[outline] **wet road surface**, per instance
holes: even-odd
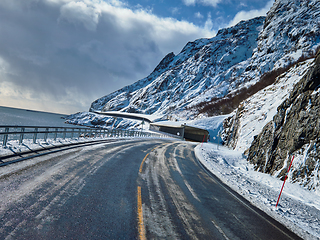
[[[33,165],[29,164],[9,166],[0,169],[0,239],[225,239],[300,239],[268,216],[251,205],[205,170],[196,159],[193,152],[194,144],[178,141],[147,139],[149,140],[122,141],[74,150],[40,158]]]

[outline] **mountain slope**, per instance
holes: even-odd
[[[255,165],[257,170],[271,174],[283,178],[287,171],[292,155],[294,155],[295,159],[290,177],[290,181],[298,181],[310,189],[316,189],[320,187],[319,163],[320,155],[320,119],[320,50],[314,64],[299,82],[295,86],[290,95],[278,108],[277,113],[269,123],[263,128],[261,133],[255,138],[249,150],[248,160]]]
[[[239,107],[234,111],[230,117],[225,120],[224,125],[223,137],[224,139],[224,144],[238,151],[246,152],[250,147],[254,137],[260,133],[265,125],[273,119],[277,112],[277,108],[289,97],[290,93],[293,89],[295,84],[299,82],[311,66],[312,68],[314,59],[311,59],[297,64],[290,68],[288,71],[277,77],[275,83],[263,89],[240,103]]]
[[[164,113],[168,112],[170,108],[180,109],[192,103],[192,100],[202,92],[211,87],[215,87],[218,91],[216,96],[225,96],[227,89],[226,85],[223,90],[219,84],[222,80],[216,76],[226,71],[236,64],[245,60],[250,57],[256,44],[256,40],[264,22],[265,17],[261,17],[244,22],[241,22],[234,27],[218,31],[217,36],[211,39],[200,39],[193,42],[189,42],[183,49],[180,54],[176,56],[172,53],[168,54],[148,77],[122,89],[112,94],[97,100],[92,104],[91,109],[119,110],[131,112],[141,112],[150,114],[156,112]]]
[[[315,54],[316,49],[320,42],[320,4],[317,0],[299,1],[277,0],[266,16],[240,22],[236,26],[220,30],[216,36],[210,39],[199,39],[193,42],[189,42],[177,56],[172,53],[167,55],[149,76],[131,85],[99,99],[92,103],[90,110],[118,110],[130,112],[138,112],[150,114],[155,113],[170,115],[186,119],[197,117],[201,112],[205,115],[214,115],[231,112],[241,101],[273,82],[275,77],[268,78],[268,73],[285,68],[302,58]],[[224,109],[219,106],[223,105]]]

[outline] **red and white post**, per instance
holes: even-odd
[[[294,159],[294,156],[293,156],[291,161],[286,175],[281,189],[277,202],[275,207],[277,207],[282,193],[286,180],[288,176],[288,174],[290,170],[292,163]]]

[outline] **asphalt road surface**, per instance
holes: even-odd
[[[249,239],[299,239],[298,237],[274,220],[251,205],[205,170],[196,159],[193,150],[194,144],[187,142],[150,139],[146,140],[129,140],[71,150],[53,155],[45,156],[33,160],[0,168],[0,239],[224,239]]]

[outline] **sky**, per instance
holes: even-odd
[[[213,38],[219,29],[235,25],[239,21],[265,15],[275,0],[264,1],[258,0],[0,0],[0,106],[12,107],[67,114],[84,111],[88,111],[91,103],[95,100],[133,83],[149,75],[165,55],[171,52],[178,54],[188,42],[201,38]]]

